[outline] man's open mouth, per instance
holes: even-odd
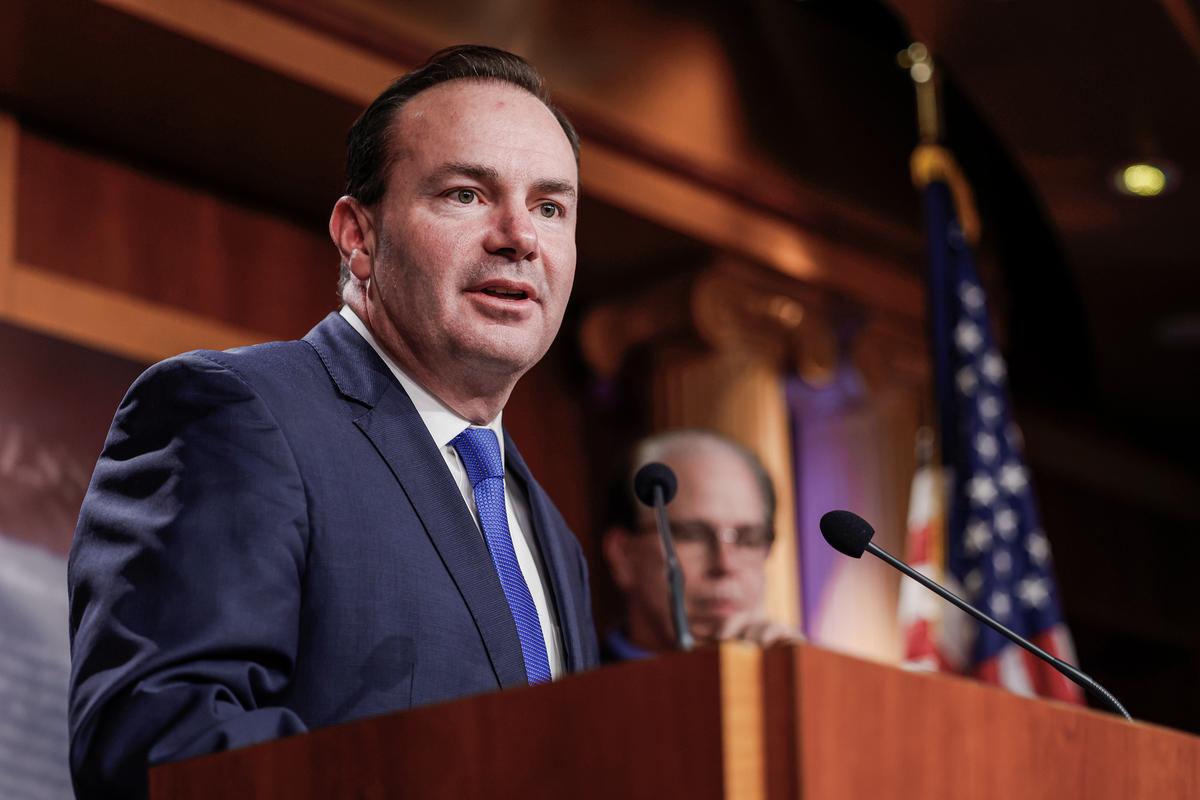
[[[496,287],[487,287],[480,290],[485,294],[502,299],[515,300],[520,300],[527,299],[528,295],[525,291],[514,289],[507,289]]]
[[[513,302],[528,301],[537,301],[537,292],[531,284],[523,281],[500,278],[492,278],[479,282],[470,290],[498,299]]]

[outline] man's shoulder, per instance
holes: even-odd
[[[199,379],[224,373],[231,373],[249,384],[295,379],[316,369],[322,372],[320,359],[310,343],[302,339],[261,343],[224,350],[198,349],[182,353],[158,362],[147,369],[140,380],[148,378],[186,379],[192,377]]]
[[[234,372],[248,380],[257,381],[296,377],[297,371],[306,372],[320,367],[321,361],[311,344],[303,339],[261,343],[221,351],[209,350],[195,350],[176,357],[185,360],[206,362]]]
[[[255,399],[274,407],[310,404],[325,392],[315,391],[332,385],[329,376],[311,345],[303,340],[270,342],[227,350],[192,350],[153,364],[136,379],[121,406],[143,405],[150,414],[179,412],[193,406],[200,409]]]
[[[321,370],[322,357],[318,351],[318,344],[324,341],[332,342],[337,350],[348,350],[345,339],[353,339],[348,333],[353,333],[338,315],[331,313],[301,339],[274,341],[243,346],[225,350],[197,349],[168,358],[153,365],[146,371],[145,375],[197,374],[201,375],[225,371],[235,373],[247,379],[267,379],[294,376],[297,371]]]

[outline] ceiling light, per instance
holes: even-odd
[[[1173,166],[1161,160],[1135,162],[1116,168],[1112,178],[1115,188],[1123,194],[1144,197],[1157,196],[1173,188],[1178,182],[1177,172]]]

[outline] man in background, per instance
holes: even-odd
[[[601,537],[604,556],[624,604],[622,623],[604,636],[601,653],[606,661],[630,660],[677,648],[669,607],[664,557],[652,510],[637,502],[632,491],[633,475],[645,464],[658,461],[670,467],[678,478],[678,492],[667,508],[675,548],[684,579],[685,608],[697,646],[727,640],[744,640],[766,645],[803,640],[801,632],[766,618],[764,606],[766,584],[765,565],[774,538],[775,494],[770,478],[758,458],[744,447],[716,433],[700,430],[680,430],[653,436],[638,443],[611,496],[608,509],[609,521]]]
[[[355,123],[348,140],[346,194],[335,204],[328,229],[340,255],[342,307],[302,339],[223,352],[192,352],[153,366],[133,384],[116,415],[83,505],[69,561],[72,667],[70,693],[71,767],[79,798],[145,796],[147,767],[370,715],[546,680],[595,665],[597,656],[582,549],[502,428],[502,410],[517,380],[545,354],[559,328],[574,278],[579,142],[569,122],[551,105],[540,76],[521,58],[489,47],[459,47],[443,51],[384,91]]]

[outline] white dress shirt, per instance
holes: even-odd
[[[458,415],[405,373],[379,344],[365,324],[347,305],[342,307],[340,314],[371,346],[395,376],[411,400],[439,450],[476,524],[480,525],[472,487],[464,466],[451,442],[472,423]],[[529,509],[524,497],[515,491],[506,465],[505,474],[505,502],[510,532],[516,557],[536,608],[544,639],[552,678],[562,677],[564,666],[557,617],[549,601],[550,593],[545,577],[545,570],[533,532]],[[502,412],[486,426],[494,431],[498,439],[502,460],[505,453],[505,442],[501,424]]]

